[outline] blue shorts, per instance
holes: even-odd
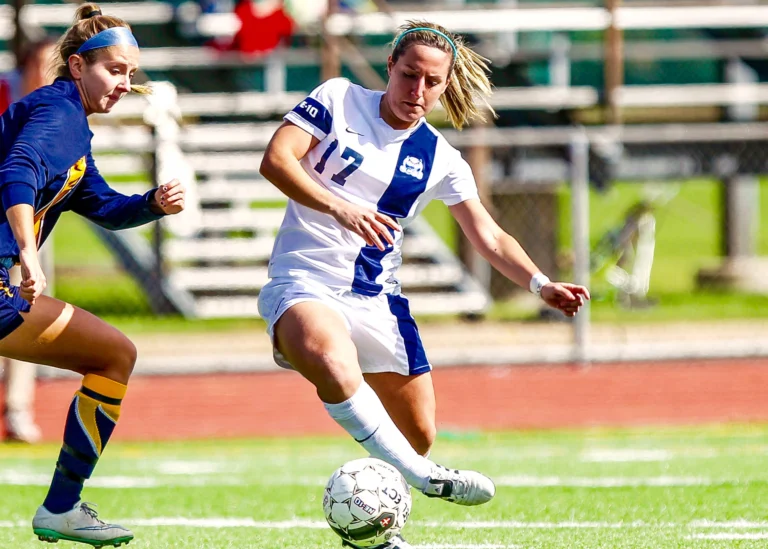
[[[9,272],[7,268],[0,266],[0,339],[4,338],[12,332],[22,324],[23,318],[20,313],[22,312],[26,313],[30,311],[30,304],[21,297],[19,287],[11,285],[9,277]]]

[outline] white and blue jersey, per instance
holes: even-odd
[[[269,267],[270,282],[259,292],[259,312],[266,321],[268,334],[273,338],[275,324],[285,311],[302,302],[318,300],[338,313],[357,349],[360,368],[365,373],[395,372],[404,375],[419,375],[431,369],[406,298],[401,295],[396,272],[401,263],[402,231],[394,232],[395,244],[382,251],[367,245],[362,237],[340,225],[333,216],[316,211],[291,200],[276,239]],[[285,116],[286,120],[302,128],[320,141],[300,162],[313,180],[341,198],[386,214],[405,226],[413,220],[433,198],[451,206],[479,195],[469,166],[438,132],[423,119],[409,130],[395,130],[379,117],[382,92],[371,91],[339,78],[327,81]],[[276,348],[274,358],[281,367],[292,367]]]
[[[372,208],[397,220],[402,227],[408,225],[432,199],[438,199],[450,206],[478,196],[476,185],[469,166],[438,132],[422,118],[412,129],[394,130],[379,115],[382,92],[368,90],[340,77],[325,82],[285,116],[286,120],[305,130],[320,141],[301,161],[306,172],[319,184],[347,201]],[[382,251],[366,244],[363,238],[342,226],[331,216],[306,207],[291,200],[276,239],[269,268],[270,278],[287,277],[312,278],[330,287],[349,289],[359,295],[400,294],[396,272],[402,261],[401,251],[402,231],[394,232],[395,244]]]

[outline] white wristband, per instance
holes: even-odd
[[[545,285],[550,283],[550,279],[540,271],[532,276],[529,284],[529,288],[530,292],[540,297],[542,289]]]

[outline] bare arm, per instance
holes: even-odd
[[[478,199],[470,199],[450,207],[450,211],[473,246],[491,265],[508,278],[522,287],[528,289],[532,276],[540,271],[520,245],[513,237],[501,229]],[[542,288],[541,296],[548,305],[559,309],[569,316],[574,316],[585,299],[589,299],[589,291],[582,286],[564,283],[549,283]]]
[[[284,122],[275,133],[269,143],[264,155],[259,172],[288,197],[303,205],[323,213],[332,214],[333,206],[341,200],[309,177],[300,164],[300,160],[319,143],[318,139],[290,122]]]
[[[6,211],[6,216],[20,250],[19,259],[21,264],[22,280],[20,287],[22,297],[34,305],[35,299],[44,291],[46,284],[46,280],[41,268],[38,255],[37,244],[34,227],[34,210],[32,205],[20,203],[10,207]]]
[[[318,139],[290,122],[284,122],[272,137],[263,158],[260,168],[260,173],[291,199],[307,207],[333,216],[345,227],[360,235],[368,245],[374,245],[381,250],[386,249],[380,238],[392,245],[394,241],[388,227],[399,231],[399,225],[389,217],[374,210],[355,205],[336,196],[311,178],[300,164],[300,160],[319,143]]]

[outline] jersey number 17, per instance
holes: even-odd
[[[341,186],[345,185],[346,179],[360,167],[364,159],[363,155],[346,146],[340,157],[345,160],[351,159],[353,161],[340,171],[332,176],[331,180]],[[321,158],[313,168],[318,174],[322,174],[325,169],[327,161],[331,155],[338,147],[338,139],[331,142]]]

